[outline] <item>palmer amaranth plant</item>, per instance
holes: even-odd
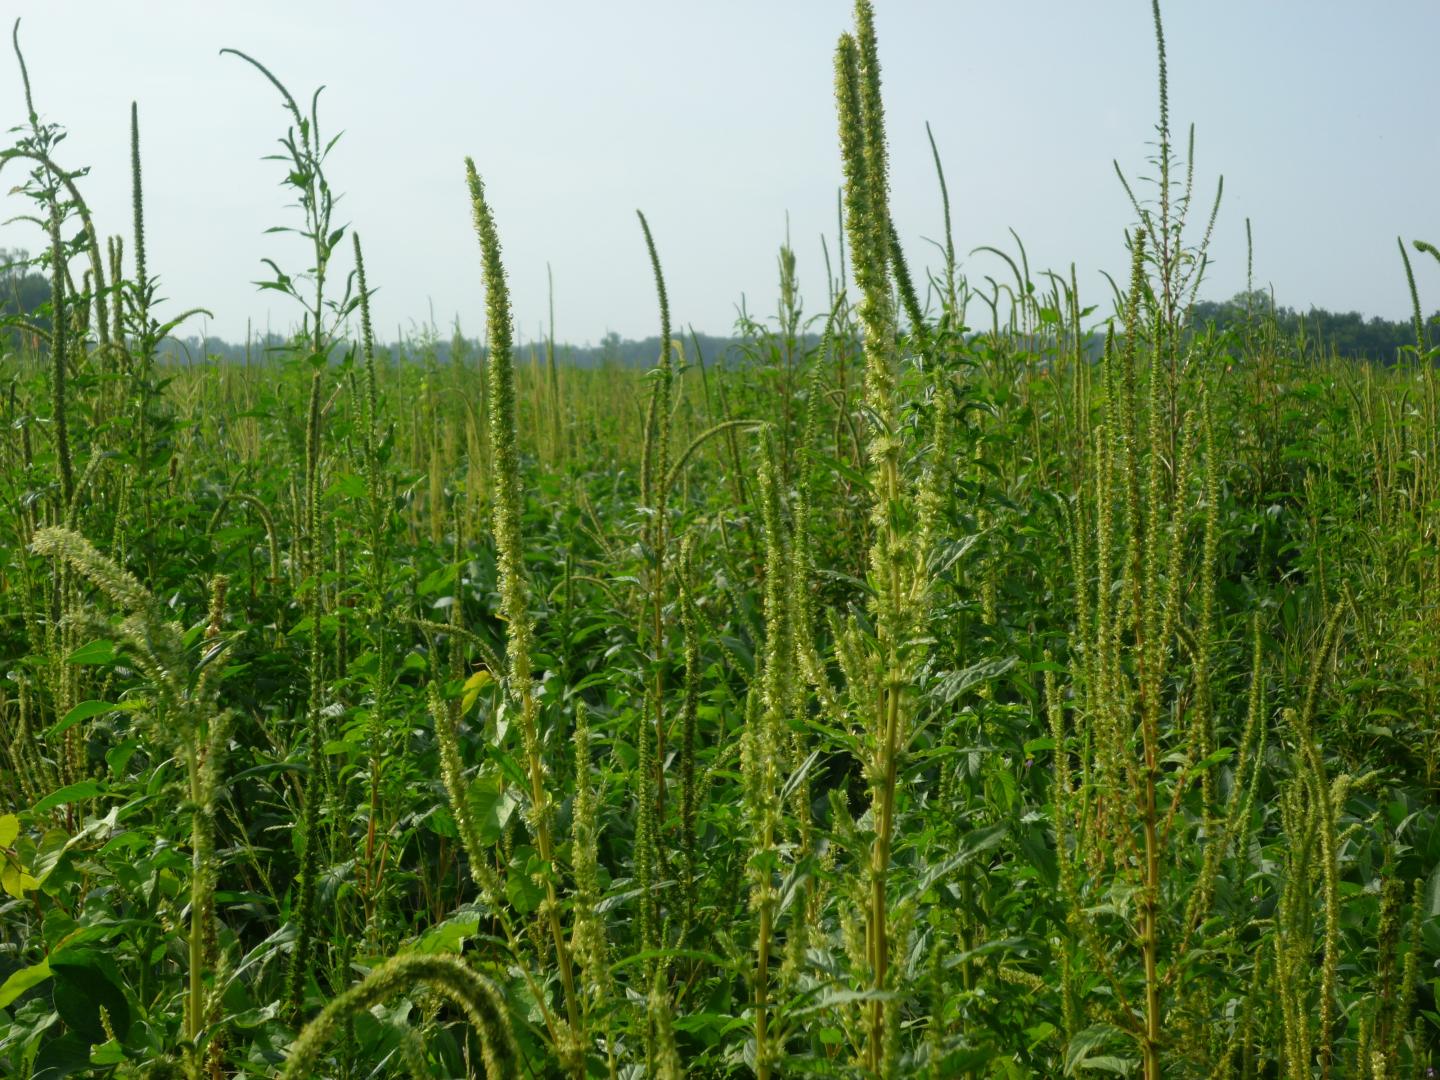
[[[675,327],[650,220],[625,258],[657,292],[661,335],[651,371],[569,366],[551,331],[529,365],[517,361],[500,233],[505,215],[465,161],[487,318],[484,349],[457,341],[446,364],[432,325],[413,364],[377,341],[359,237],[339,224],[319,110],[246,55],[286,106],[280,156],[309,266],[269,264],[265,287],[297,303],[299,330],[260,362],[175,364],[145,243],[138,110],[132,111],[133,238],[101,241],[58,126],[40,121],[22,62],[25,121],[0,159],[30,203],[49,306],[6,318],[0,455],[0,830],[0,1069],[6,1076],[975,1077],[1405,1077],[1429,1075],[1440,1025],[1433,972],[1440,959],[1440,606],[1440,390],[1420,300],[1428,264],[1405,260],[1416,340],[1390,365],[1340,360],[1257,304],[1223,334],[1190,319],[1217,211],[1193,229],[1194,141],[1175,152],[1158,4],[1160,113],[1151,187],[1130,184],[1129,278],[1108,318],[1081,302],[1076,271],[1033,273],[1024,246],[972,252],[1005,263],[1004,281],[961,272],[935,132],[942,267],[912,271],[893,220],[876,11],[860,0],[834,65],[842,187],[825,310],[806,315],[796,247],[780,247],[777,316],[743,320],[743,361],[720,364]]]

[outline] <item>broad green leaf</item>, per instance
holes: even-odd
[[[79,665],[103,665],[111,663],[117,658],[118,653],[114,642],[104,639],[97,639],[86,644],[73,651],[67,658],[67,663]]]
[[[24,895],[27,890],[33,891],[39,887],[39,882],[13,861],[13,857],[5,856],[3,864],[0,864],[0,886],[11,896],[17,899],[23,899]]]
[[[133,711],[144,707],[145,702],[138,699],[119,704],[96,700],[89,700],[76,705],[59,721],[46,730],[45,735],[46,739],[53,739],[81,721],[112,711]],[[76,653],[71,655],[71,662],[80,663],[75,658]]]
[[[462,712],[467,713],[473,708],[485,687],[494,682],[494,676],[488,669],[482,668],[472,674],[463,684]]]
[[[31,810],[35,813],[43,813],[60,806],[90,798],[102,793],[102,788],[99,783],[93,780],[85,780],[63,787],[39,800]]]
[[[410,951],[427,954],[442,953],[450,953],[459,954],[466,939],[474,936],[479,929],[480,917],[474,914],[452,917],[426,931],[415,943]]]
[[[126,1060],[124,1048],[118,1041],[112,1039],[91,1047],[90,1064],[94,1066],[107,1066],[121,1064]]]
[[[108,1015],[110,1028],[122,1040],[130,1030],[130,1013],[128,1001],[116,981],[114,966],[103,952],[83,949],[67,949],[49,958],[54,981],[51,1001],[69,1028],[83,1035],[92,1043],[103,1042],[107,1037],[101,1015],[102,1007]]]
[[[72,1075],[84,1075],[90,1072],[90,1041],[77,1032],[71,1032],[44,1044],[36,1057],[31,1080],[59,1080]]]
[[[1065,1058],[1065,1075],[1070,1076],[1080,1071],[1096,1070],[1122,1073],[1133,1066],[1133,1062],[1127,1064],[1121,1059],[1113,1055],[1098,1055],[1092,1057],[1092,1053],[1112,1041],[1124,1041],[1129,1039],[1117,1028],[1107,1023],[1096,1023],[1072,1036],[1069,1041]]]
[[[51,976],[48,958],[37,964],[13,972],[0,987],[0,1008],[6,1008],[22,994]]]

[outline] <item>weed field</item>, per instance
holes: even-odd
[[[776,315],[747,325],[743,357],[718,362],[672,324],[662,267],[670,237],[636,220],[635,245],[653,265],[660,349],[650,369],[569,367],[551,347],[515,349],[503,251],[506,207],[488,202],[481,160],[454,164],[471,198],[485,347],[400,363],[372,334],[361,222],[341,221],[320,111],[249,55],[258,104],[280,98],[290,119],[278,162],[308,266],[271,265],[264,285],[293,306],[293,339],[247,362],[176,363],[162,346],[188,317],[161,302],[146,257],[140,120],[133,115],[134,222],[91,221],[80,167],[30,101],[0,164],[43,254],[49,301],[7,321],[0,377],[0,1074],[9,1077],[923,1077],[1422,1077],[1440,1052],[1440,379],[1417,297],[1440,282],[1428,243],[1400,244],[1416,313],[1414,346],[1363,364],[1282,332],[1262,305],[1222,332],[1191,319],[1215,213],[1168,118],[1159,4],[1160,116],[1151,180],[1131,180],[1130,272],[1102,302],[1079,297],[1074,274],[1034,271],[1020,246],[994,252],[1011,277],[986,284],[962,276],[936,154],[938,269],[922,272],[892,228],[881,76],[869,0],[835,50],[836,130],[845,186],[825,297],[801,297],[793,251],[779,251]]]

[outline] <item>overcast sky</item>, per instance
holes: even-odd
[[[284,331],[298,316],[279,296],[254,289],[265,254],[297,270],[304,254],[264,228],[290,222],[278,163],[262,161],[286,126],[277,94],[256,72],[218,49],[231,45],[262,59],[301,98],[322,83],[321,124],[344,135],[328,166],[344,217],[362,232],[381,337],[435,317],[479,335],[484,310],[461,161],[471,153],[487,182],[502,236],[520,331],[533,339],[545,316],[547,261],[555,277],[557,337],[576,342],[653,334],[658,320],[636,207],[648,214],[664,262],[676,324],[728,333],[743,295],[757,314],[774,310],[777,251],[788,219],[810,312],[825,305],[821,233],[834,245],[838,155],[832,97],[832,48],[851,18],[846,0],[612,0],[355,2],[251,0],[247,4],[17,0],[38,111],[69,128],[61,163],[93,166],[83,184],[101,232],[129,233],[128,107],[140,103],[151,267],[174,306],[211,308],[210,333],[240,339],[249,320]],[[1171,0],[1165,9],[1174,126],[1197,125],[1197,186],[1208,200],[1219,173],[1226,181],[1206,296],[1226,298],[1245,285],[1244,218],[1253,219],[1257,284],[1272,284],[1279,302],[1402,317],[1409,304],[1394,237],[1440,239],[1440,148],[1431,119],[1440,103],[1440,5],[1434,1]],[[1099,269],[1124,275],[1123,231],[1133,216],[1110,162],[1143,176],[1156,122],[1156,61],[1146,0],[875,1],[891,149],[894,217],[913,262],[931,260],[941,212],[923,124],[931,122],[950,181],[957,249],[1010,244],[1009,226],[1023,237],[1033,267],[1078,268],[1084,301],[1110,305]],[[6,127],[24,121],[18,69],[6,53],[0,95]],[[1440,307],[1440,269],[1427,259],[1419,281],[1427,311]],[[0,247],[41,247],[31,226],[0,226]],[[963,269],[974,278],[1005,269],[992,255],[966,255]]]

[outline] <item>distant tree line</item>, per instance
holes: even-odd
[[[21,249],[0,249],[0,320],[19,315],[31,316],[41,326],[48,326],[48,320],[35,314],[50,299],[50,284],[48,278],[36,271],[28,252]],[[7,349],[16,348],[21,342],[22,331],[18,327],[6,325],[1,339]]]
[[[291,339],[272,333],[238,343],[215,337],[192,336],[167,341],[161,348],[161,356],[180,366],[215,359],[233,363],[262,363],[289,349]],[[638,340],[623,338],[612,331],[597,344],[555,343],[554,351],[557,364],[587,368],[611,366],[621,368],[647,368],[657,364],[661,349],[658,335]],[[382,359],[393,363],[434,364],[473,364],[486,353],[483,342],[456,334],[444,340],[431,332],[402,335],[394,341],[377,345]],[[744,340],[699,333],[682,338],[686,363],[735,364],[742,355]],[[515,351],[517,363],[545,363],[548,358],[544,341],[519,342]]]
[[[1402,350],[1416,345],[1415,326],[1411,320],[1392,321],[1376,316],[1368,319],[1358,312],[1334,312],[1314,306],[1304,313],[1285,306],[1273,306],[1269,293],[1257,290],[1249,294],[1242,292],[1225,301],[1199,301],[1193,308],[1193,324],[1199,329],[1211,323],[1219,331],[1273,325],[1281,338],[1290,341],[1304,341],[1306,347],[1352,359],[1363,359],[1388,364],[1394,363]],[[1425,319],[1424,328],[1427,347],[1440,339],[1440,310]]]
[[[44,309],[50,298],[50,282],[26,250],[0,248],[0,342],[5,350],[16,350],[24,344],[23,330],[5,321],[21,315],[42,328],[48,328],[48,317]],[[194,335],[166,340],[161,349],[161,358],[180,365],[197,364],[213,359],[236,363],[263,363],[290,346],[290,338],[268,331],[239,342],[213,336]],[[432,324],[409,331],[397,327],[395,341],[379,346],[385,357],[393,362],[438,363],[473,362],[484,354],[484,343],[464,336],[458,328],[447,338]],[[558,363],[590,368],[606,366],[645,368],[658,362],[660,346],[658,335],[637,340],[624,338],[612,330],[596,344],[555,344],[555,356]],[[743,339],[699,333],[684,335],[685,355],[689,363],[736,363],[741,354]],[[544,341],[520,342],[516,357],[524,363],[532,350],[540,363],[546,358]]]
[[[1259,290],[1222,300],[1197,301],[1192,312],[1196,330],[1211,326],[1218,331],[1272,328],[1281,338],[1326,353],[1389,364],[1416,342],[1413,322],[1312,307],[1306,312],[1273,303],[1269,293]],[[42,309],[50,297],[50,284],[25,250],[0,248],[0,323],[14,315],[26,315],[42,328],[49,324]],[[162,348],[162,356],[182,366],[214,359],[238,363],[262,363],[288,347],[288,337],[268,332],[237,343],[208,335],[169,340]],[[464,336],[457,325],[447,339],[431,324],[408,333],[397,328],[396,339],[380,348],[391,362],[451,364],[473,362],[484,354],[484,343]],[[630,340],[610,331],[597,344],[555,344],[556,362],[577,367],[647,368],[657,362],[660,345],[658,336]],[[683,337],[687,362],[732,365],[742,362],[750,343],[745,337],[694,333]],[[536,362],[545,363],[546,347],[542,340],[520,343],[516,356],[523,364],[533,351]],[[1440,342],[1440,310],[1425,320],[1426,346]],[[21,346],[23,330],[12,325],[0,332],[6,350]]]
[[[648,368],[657,364],[660,356],[660,340],[658,335],[636,340],[624,338],[611,330],[596,344],[577,345],[558,343],[554,346],[557,363],[586,368],[610,366],[633,368]],[[739,358],[742,340],[734,337],[723,337],[702,333],[686,334],[682,337],[685,360],[694,365],[702,359],[707,365],[733,363]],[[517,360],[528,360],[531,353],[542,363],[545,359],[545,342],[532,340],[517,347]]]

